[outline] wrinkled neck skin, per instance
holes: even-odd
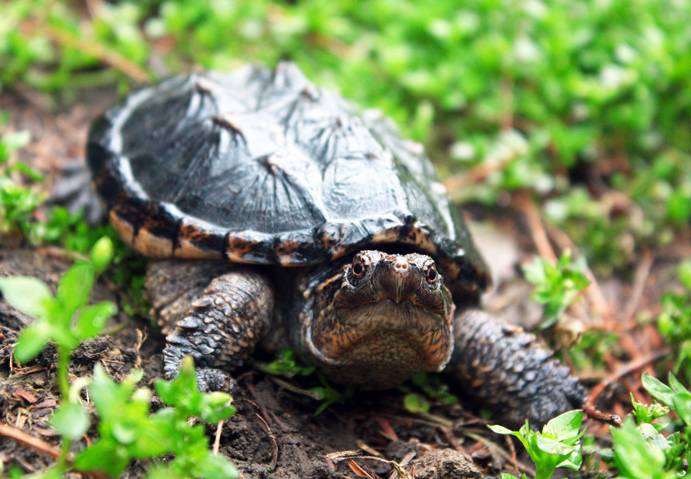
[[[303,278],[299,286],[297,310],[294,318],[299,324],[292,328],[293,347],[305,358],[317,366],[331,381],[367,389],[383,389],[395,386],[421,371],[431,372],[443,370],[451,355],[453,346],[453,320],[454,306],[451,294],[443,283],[443,279],[431,257],[415,253],[402,255],[369,250],[359,252],[349,264],[338,265],[329,271],[324,271]]]

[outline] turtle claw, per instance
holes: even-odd
[[[86,220],[91,226],[99,223],[103,220],[104,214],[103,206],[95,192],[91,186],[91,175],[86,165],[82,161],[76,160],[65,163],[61,168],[61,178],[54,186],[48,201],[52,204],[60,205],[66,207],[70,212],[75,213],[79,211],[83,212]]]

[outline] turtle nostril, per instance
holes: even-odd
[[[404,259],[403,258],[399,258],[393,263],[393,267],[395,271],[400,272],[404,272],[408,271],[409,267],[409,266],[408,262]]]

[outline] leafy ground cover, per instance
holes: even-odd
[[[55,247],[81,262],[99,238],[109,236],[115,244],[113,263],[104,276],[118,289],[117,306],[130,317],[147,317],[142,278],[143,262],[123,248],[108,227],[90,229],[79,214],[43,204],[60,163],[79,158],[80,146],[89,117],[137,85],[196,67],[226,69],[250,60],[271,64],[289,57],[319,84],[335,87],[363,106],[381,108],[398,122],[406,134],[426,144],[454,200],[480,219],[487,220],[519,247],[506,270],[493,265],[497,286],[485,303],[526,327],[540,326],[546,338],[593,388],[589,406],[602,408],[626,418],[620,428],[580,419],[538,434],[525,428],[515,433],[536,465],[534,470],[497,436],[460,425],[458,400],[433,378],[418,378],[393,397],[401,411],[442,431],[442,442],[409,428],[407,432],[438,447],[461,448],[490,470],[512,467],[547,478],[547,466],[579,466],[582,476],[665,477],[689,470],[688,383],[691,379],[691,129],[688,124],[691,105],[691,3],[678,1],[602,2],[480,0],[426,4],[389,0],[351,1],[243,2],[229,1],[59,2],[44,0],[12,0],[0,6],[0,101],[2,132],[0,143],[0,243],[4,249],[28,246]],[[348,406],[350,393],[323,383],[287,353],[276,361],[266,358],[260,367],[278,386],[309,400],[309,413]],[[367,459],[330,455],[339,473],[372,478],[406,469],[405,454],[379,456],[364,448]],[[396,425],[377,421],[382,437],[409,437]],[[65,341],[74,347],[87,336],[42,336],[42,341]],[[73,393],[62,391],[63,406],[84,395],[84,387]],[[126,379],[111,388],[128,388],[135,395],[135,379]],[[669,382],[667,387],[640,373],[642,369]],[[107,379],[95,373],[92,386]],[[99,442],[110,436],[98,427]],[[140,408],[150,407],[142,391]],[[544,310],[525,300],[529,294]],[[521,263],[523,276],[511,268]],[[52,425],[67,438],[71,433]],[[483,463],[483,451],[493,459]]]

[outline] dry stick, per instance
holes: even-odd
[[[325,455],[325,457],[334,462],[339,462],[345,460],[352,460],[356,459],[365,460],[370,460],[388,464],[393,468],[398,475],[399,478],[408,479],[413,479],[398,462],[375,456],[362,455],[356,450],[347,450],[345,451],[339,451],[331,453]]]
[[[41,31],[46,33],[56,42],[61,45],[77,49],[96,58],[106,64],[121,72],[136,82],[143,83],[151,80],[151,75],[145,70],[138,65],[118,53],[108,49],[99,43],[92,40],[85,40],[65,31],[54,28],[41,22],[33,23],[24,24],[30,32]]]
[[[147,334],[143,331],[137,327],[136,332],[137,337],[134,348],[135,354],[135,361],[133,367],[135,369],[140,369],[142,361],[141,356],[141,348],[143,344],[147,337]]]
[[[220,442],[222,430],[224,423],[222,419],[217,425],[213,447],[213,452],[214,454],[218,454],[220,449]]]
[[[270,469],[270,471],[274,471],[277,467],[278,455],[279,450],[277,441],[275,436],[267,422],[259,413],[255,413],[256,416],[264,426],[266,432],[269,436],[272,444],[272,459]]]
[[[443,183],[448,191],[452,192],[474,184],[479,183],[489,176],[492,172],[503,170],[515,157],[515,155],[510,155],[500,161],[488,163],[482,163],[474,167],[462,174],[451,176],[445,179]]]
[[[521,210],[525,216],[533,242],[539,254],[552,263],[556,263],[557,257],[550,243],[541,219],[540,214],[532,199],[527,191],[520,191],[515,196],[515,204]]]
[[[654,261],[654,257],[649,250],[643,252],[642,258],[636,270],[635,275],[634,286],[626,308],[624,310],[620,322],[626,323],[632,320],[639,305],[648,278]]]
[[[670,350],[666,348],[662,350],[628,363],[610,375],[592,389],[591,393],[584,403],[583,409],[589,417],[617,426],[621,426],[622,420],[618,415],[605,413],[597,409],[596,404],[598,398],[606,388],[623,377],[669,354]]]
[[[508,453],[497,444],[490,440],[484,437],[480,434],[468,431],[464,431],[462,434],[482,444],[490,450],[495,452],[505,460],[508,462],[513,460],[509,453]],[[517,460],[517,464],[520,471],[530,475],[534,475],[535,471],[532,467]]]
[[[33,436],[19,429],[13,427],[6,424],[0,423],[0,435],[11,439],[25,446],[42,453],[50,456],[55,459],[59,458],[61,453],[59,449],[47,442]]]
[[[516,449],[512,440],[510,436],[505,436],[505,440],[509,449],[511,456],[511,460],[516,474],[520,474],[520,472],[518,462]]]
[[[348,459],[347,463],[352,472],[359,477],[363,477],[369,479],[376,479],[369,472],[352,459]]]

